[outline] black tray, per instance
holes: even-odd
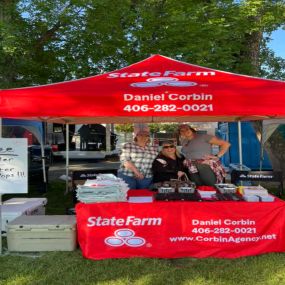
[[[201,199],[199,195],[196,194],[198,193],[178,193],[174,192],[176,193],[156,193],[155,196],[155,200],[160,201],[201,201]]]

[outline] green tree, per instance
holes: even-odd
[[[133,132],[133,124],[116,124],[115,127],[116,132],[126,133],[130,133]]]
[[[101,73],[119,68],[145,58],[151,54],[158,53],[192,63],[229,71],[259,76],[274,77],[278,79],[284,78],[284,61],[276,56],[267,46],[271,32],[284,25],[284,1],[246,0],[242,1],[224,0],[198,1],[182,0],[178,1],[168,0],[117,0],[113,9],[114,2],[110,0],[27,0],[9,1],[1,1],[0,12],[0,40],[1,68],[1,88],[41,84],[77,78]]]
[[[123,67],[157,53],[198,65],[244,74],[285,80],[285,60],[275,56],[274,52],[267,47],[272,31],[285,26],[285,0],[204,0],[200,1],[190,0],[47,0],[1,0],[0,5],[0,88],[7,88],[36,85],[73,79],[102,73]],[[278,154],[278,142],[275,148],[272,143],[269,148]]]

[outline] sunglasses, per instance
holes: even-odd
[[[167,146],[163,146],[163,149],[174,148],[176,147],[173,145],[169,145]]]

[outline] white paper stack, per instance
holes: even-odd
[[[216,194],[216,190],[200,190],[198,189],[197,191],[203,200],[204,199],[211,199],[212,197],[212,195]]]
[[[98,175],[96,179],[92,180],[86,180],[85,185],[78,185],[76,190],[77,192],[76,196],[78,200],[85,203],[104,202],[114,202],[127,201],[127,192],[129,189],[128,185],[121,179],[114,176],[114,177],[109,176],[109,177],[104,174],[103,176]]]
[[[275,200],[274,196],[270,195],[266,196],[268,197],[261,197],[261,201],[264,202],[273,202]]]
[[[106,173],[102,174],[97,174],[96,176],[96,180],[109,180],[116,181],[121,180],[121,179],[117,177],[113,174],[109,173],[104,174]]]
[[[260,186],[244,186],[243,191],[244,195],[246,196],[250,195],[254,195],[262,197],[267,197],[269,195],[267,189],[266,189],[259,185]]]
[[[263,187],[259,185],[260,186],[244,186],[243,189],[243,197],[246,201],[251,202],[256,202],[260,201],[265,202],[272,202],[276,199],[273,196],[269,195],[268,190]]]
[[[260,200],[260,199],[258,196],[254,195],[243,195],[244,200],[248,202],[259,202]]]

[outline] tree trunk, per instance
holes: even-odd
[[[274,171],[278,171],[276,170],[281,170],[283,174],[283,178],[285,179],[285,138],[277,131],[275,131],[264,146],[265,150],[266,150],[272,165]],[[241,58],[241,62],[250,62],[252,67],[250,73],[251,75],[258,76],[259,72],[260,63],[259,62],[260,50],[260,46],[263,36],[263,30],[255,31],[250,33],[245,36],[246,42],[245,44],[246,48]],[[260,132],[262,131],[260,122],[253,122],[254,129]],[[262,14],[253,19],[254,22],[258,22]]]

